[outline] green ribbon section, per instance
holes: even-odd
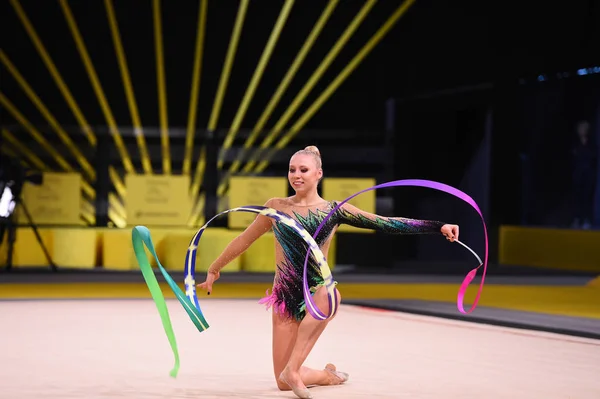
[[[145,251],[144,244],[155,259],[159,269],[166,281],[178,300],[185,310],[197,329],[201,332],[209,328],[208,324],[202,313],[201,309],[195,307],[180,288],[171,277],[161,264],[156,253],[148,228],[144,226],[135,226],[132,231],[132,242],[135,255],[144,278],[160,315],[164,329],[172,349],[175,360],[174,366],[170,373],[171,377],[176,377],[178,373],[180,365],[180,360],[176,340],[165,299]]]

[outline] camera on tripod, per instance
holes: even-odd
[[[43,176],[41,173],[26,169],[19,161],[7,156],[3,155],[0,158],[0,243],[4,242],[4,236],[7,235],[7,241],[8,249],[6,266],[6,270],[12,269],[14,245],[16,241],[16,234],[19,224],[16,220],[17,210],[22,210],[26,217],[29,223],[23,226],[31,227],[34,231],[36,238],[44,253],[52,270],[56,272],[57,268],[53,262],[42,240],[38,230],[27,209],[26,205],[22,199],[22,194],[24,183],[30,183],[36,185],[41,185],[43,181]]]

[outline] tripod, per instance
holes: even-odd
[[[20,193],[14,197],[14,212],[8,219],[6,228],[7,232],[8,250],[6,268],[7,271],[11,270],[13,261],[14,244],[16,241],[16,233],[18,225],[12,221],[13,219],[19,206],[20,206],[28,220],[28,226],[32,228],[36,237],[36,239],[43,251],[52,271],[56,272],[58,269],[56,265],[53,261],[47,249],[42,240],[37,227],[33,221],[24,201],[20,197]],[[2,236],[0,234],[0,242]]]

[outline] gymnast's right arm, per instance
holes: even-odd
[[[239,256],[246,250],[261,236],[272,228],[272,223],[269,217],[258,214],[255,219],[241,234],[231,241],[215,261],[209,266],[207,274],[206,281],[197,286],[208,291],[207,294],[210,295],[213,283],[220,277],[220,270]],[[265,203],[264,207],[272,207],[273,200],[271,199]]]

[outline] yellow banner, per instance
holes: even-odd
[[[230,179],[229,198],[229,208],[247,205],[256,205],[263,206],[270,198],[277,197],[287,197],[288,189],[288,182],[286,178],[282,177],[257,177],[235,176]],[[233,212],[228,215],[228,226],[231,228],[245,228],[253,222],[257,215],[253,213],[245,212]]]
[[[189,195],[190,179],[188,175],[147,175],[127,174],[125,180],[127,192],[126,201],[127,224],[131,226],[135,225],[156,226],[186,226],[192,210],[192,202]]]
[[[376,180],[372,178],[325,178],[323,181],[323,197],[330,201],[341,201],[362,190],[376,185]],[[375,190],[371,190],[356,196],[347,202],[366,212],[375,213],[376,209],[376,194]],[[346,225],[340,225],[337,231],[341,232],[362,233],[373,233],[373,230],[365,229],[361,229]]]
[[[37,185],[26,182],[23,187],[22,195],[22,199],[31,216],[33,223],[41,225],[81,225],[80,214],[82,201],[81,188],[81,176],[77,173],[64,173],[60,172],[56,173],[47,172],[43,174],[43,180],[41,185]],[[21,207],[18,207],[16,211],[18,223],[27,223],[29,222]]]

